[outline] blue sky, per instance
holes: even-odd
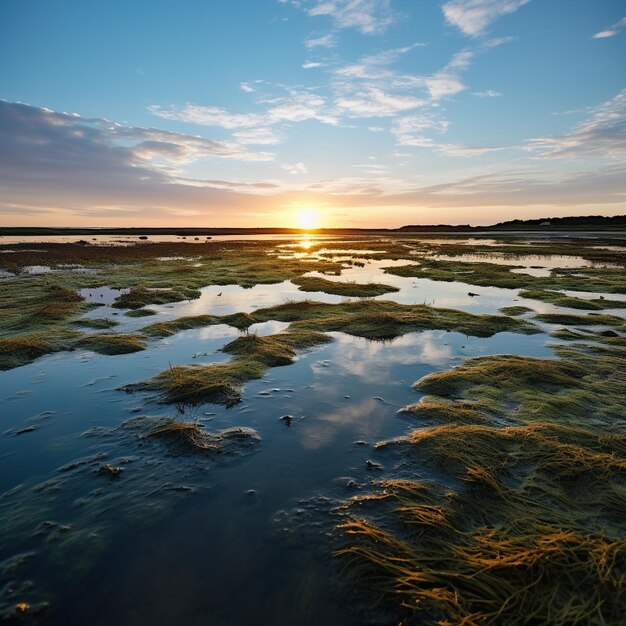
[[[506,219],[555,215],[626,213],[626,9],[623,0],[284,0],[85,2],[57,0],[2,0],[0,12],[0,217],[6,225],[295,225],[302,209],[318,212],[320,226],[398,226],[409,223],[491,223]]]

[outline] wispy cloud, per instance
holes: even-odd
[[[328,48],[337,46],[337,39],[335,35],[331,34],[327,34],[319,37],[306,39],[304,42],[305,47],[309,48],[322,47],[326,47]]]
[[[503,94],[494,90],[484,90],[486,91],[481,91],[473,92],[472,95],[479,97],[489,97],[487,98],[499,97]]]
[[[317,68],[324,67],[327,65],[326,64],[319,62],[305,62],[302,66],[303,69],[312,69]]]
[[[463,34],[473,37],[483,34],[490,25],[500,17],[515,12],[531,0],[452,0],[445,3],[442,8],[445,19],[450,24],[458,28]]]
[[[238,144],[245,145],[272,145],[282,143],[282,137],[278,134],[270,127],[259,127],[257,128],[252,128],[236,131],[232,134]]]
[[[289,172],[291,175],[304,174],[308,173],[308,170],[302,162],[298,162],[294,164],[285,164],[281,165],[281,168]]]
[[[287,95],[274,97],[259,98],[258,103],[264,107],[264,111],[252,113],[233,113],[221,108],[188,103],[184,105],[164,107],[157,105],[151,105],[147,108],[155,115],[164,119],[182,121],[200,125],[221,127],[225,129],[238,131],[249,129],[248,133],[240,132],[233,133],[233,137],[243,137],[246,143],[277,143],[279,135],[270,131],[269,127],[276,124],[312,120],[336,126],[337,120],[328,110],[326,99],[312,92],[289,89]],[[250,141],[254,137],[263,139],[263,141]]]
[[[602,157],[621,156],[626,153],[626,88],[613,98],[597,107],[589,118],[574,126],[569,132],[559,136],[534,138],[526,143],[526,149],[535,153],[539,156],[546,158],[568,157],[573,158],[595,156]]]
[[[296,2],[295,4],[302,6],[309,16],[325,16],[331,19],[335,28],[354,28],[364,34],[381,34],[393,23],[395,18],[391,8],[389,0],[314,0],[310,2]]]
[[[600,39],[609,38],[614,36],[618,34],[626,25],[626,16],[619,21],[614,24],[609,28],[605,30],[599,32],[593,35],[593,39]]]
[[[263,123],[263,118],[257,114],[231,113],[222,108],[196,105],[191,103],[178,107],[174,106],[168,107],[164,107],[157,105],[149,105],[148,110],[155,115],[164,119],[175,120],[205,125],[218,126],[228,129],[234,129],[254,126]]]

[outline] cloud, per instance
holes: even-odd
[[[452,0],[445,3],[442,8],[445,19],[450,24],[456,27],[465,35],[474,37],[483,34],[488,27],[500,17],[515,12],[531,0]]]
[[[149,105],[148,110],[163,119],[182,121],[209,126],[219,126],[228,130],[251,129],[260,129],[275,124],[285,122],[300,122],[310,120],[316,120],[326,124],[337,125],[336,117],[327,112],[326,101],[323,97],[308,91],[300,91],[291,89],[287,95],[259,101],[265,106],[265,111],[254,113],[232,113],[221,108],[188,103],[182,106],[174,106],[164,107],[157,105]]]
[[[500,172],[458,179],[450,172],[445,183],[418,187],[415,176],[400,178],[370,162],[360,166],[361,176],[301,182],[300,176],[308,172],[303,162],[298,160],[282,165],[286,180],[225,180],[216,175],[214,165],[224,159],[271,159],[273,155],[247,150],[235,142],[217,142],[206,138],[150,128],[128,126],[99,118],[88,118],[0,100],[0,209],[5,224],[108,225],[248,225],[277,225],[296,206],[306,202],[343,213],[336,226],[355,224],[361,226],[391,226],[418,220],[428,222],[440,220],[438,212],[445,210],[445,221],[494,221],[495,210],[501,218],[518,216],[521,206],[526,214],[566,214],[574,207],[581,211],[623,212],[626,204],[626,166],[617,161],[599,164],[586,169],[577,163],[573,172],[555,171],[531,159],[527,171],[507,170],[505,162],[498,164]],[[460,156],[493,148],[465,146],[440,140],[448,128],[435,111],[428,111],[432,116],[417,114],[391,121],[393,131],[403,134],[409,145],[425,145],[429,150]],[[598,108],[582,126],[597,127],[616,116],[622,94]],[[208,175],[203,179],[191,178],[179,170],[180,163],[209,158],[202,166]],[[243,129],[235,131],[245,133],[254,129]]]
[[[321,47],[335,47],[337,43],[336,37],[332,34],[329,34],[315,38],[311,38],[304,41],[304,45],[308,48]]]
[[[614,36],[618,34],[626,25],[626,16],[619,21],[614,24],[608,29],[597,33],[593,35],[593,39],[600,39],[609,38]]]
[[[428,135],[435,133],[439,135],[445,134],[449,127],[449,122],[436,116],[435,112],[427,112],[422,114],[401,117],[394,121],[392,127],[392,133],[399,145],[430,149],[441,154],[454,157],[480,156],[504,148],[481,146],[466,146],[461,144],[437,141]]]
[[[252,114],[231,113],[222,108],[197,105],[188,103],[180,107],[173,106],[169,107],[162,107],[158,105],[149,105],[148,110],[155,115],[164,119],[181,121],[204,125],[220,126],[227,129],[233,129],[254,126],[262,123],[263,119],[260,115]]]
[[[234,132],[233,136],[236,140],[238,144],[245,145],[271,145],[281,143],[282,138],[274,132],[271,128],[265,127],[260,127],[256,128],[253,128],[241,130]]]
[[[306,3],[305,11],[311,16],[326,16],[332,19],[335,28],[354,28],[364,34],[382,34],[394,21],[394,15],[391,9],[389,0],[316,0]]]
[[[396,71],[389,66],[408,52],[425,44],[415,43],[408,46],[386,50],[377,54],[363,57],[356,63],[336,69],[334,86],[336,106],[352,117],[376,117],[391,116],[434,103],[438,100],[463,92],[466,87],[458,74],[468,68],[476,53],[470,50],[462,50],[453,55],[447,65],[433,74],[423,75],[407,74]]]
[[[419,107],[425,104],[424,100],[411,95],[391,94],[372,86],[368,86],[349,96],[338,97],[335,102],[336,107],[349,116],[358,118],[381,117],[393,116],[399,112],[405,111]]]
[[[281,168],[287,171],[291,174],[294,175],[300,174],[304,174],[308,173],[308,170],[304,164],[300,162],[292,165],[286,164],[281,165]]]
[[[418,147],[432,147],[436,145],[432,138],[426,136],[425,133],[434,131],[441,134],[447,131],[449,124],[446,120],[438,119],[431,113],[416,115],[402,117],[394,121],[391,131],[396,140],[400,145]]]
[[[250,85],[244,82],[243,81],[240,85],[240,89],[247,93],[250,93],[256,91]]]
[[[566,157],[570,158],[589,157],[613,157],[623,155],[626,151],[626,88],[612,99],[595,108],[589,118],[576,125],[567,133],[560,136],[550,137],[541,137],[530,140],[526,143],[525,148],[541,157],[548,158]]]
[[[300,66],[304,69],[311,69],[316,68],[325,67],[326,64],[319,62],[307,62]]]
[[[503,94],[494,90],[484,90],[486,91],[481,91],[473,92],[472,95],[479,97],[499,97]]]

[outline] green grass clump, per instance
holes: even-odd
[[[119,296],[112,305],[116,308],[125,309],[140,309],[146,305],[155,304],[165,304],[194,299],[200,297],[200,292],[196,289],[182,287],[178,288],[158,289],[151,289],[141,286],[134,287],[128,292]]]
[[[253,314],[242,312],[238,312],[238,313],[221,316],[218,323],[222,323],[239,329],[240,330],[245,330],[258,321]]]
[[[72,322],[73,325],[95,329],[106,329],[114,327],[120,324],[117,321],[106,318],[82,318]]]
[[[562,313],[542,313],[534,316],[534,319],[549,324],[560,324],[568,326],[599,325],[618,326],[626,326],[625,319],[615,316],[602,314],[595,314],[581,315]]]
[[[221,323],[218,317],[210,315],[201,315],[199,316],[186,316],[178,318],[174,320],[159,322],[145,327],[140,331],[148,336],[163,337],[170,336],[180,331],[203,327]]]
[[[82,348],[96,352],[100,354],[111,355],[125,354],[144,350],[146,346],[144,339],[141,335],[131,334],[97,333],[84,336],[76,342],[76,346]]]
[[[241,359],[251,359],[269,367],[273,367],[291,364],[295,358],[297,351],[332,341],[330,337],[321,333],[306,331],[290,331],[267,336],[251,334],[241,336],[224,346],[221,350]]]
[[[510,271],[522,267],[513,264],[503,265],[486,262],[466,262],[434,259],[430,256],[420,256],[412,258],[420,263],[382,269],[387,273],[403,277],[424,278],[439,281],[467,283],[473,285],[514,289],[523,289],[536,291],[555,290],[589,291],[615,293],[626,293],[626,283],[623,277],[624,267],[615,268],[597,267],[585,268],[582,276],[578,268],[552,270],[551,276],[538,276]]]
[[[524,298],[538,300],[550,303],[560,307],[587,310],[600,310],[614,308],[626,308],[626,302],[617,300],[605,299],[585,299],[567,295],[556,291],[536,289],[526,289],[519,292],[519,296]]]
[[[45,355],[64,350],[72,349],[76,338],[82,335],[75,331],[54,329],[44,333],[32,333],[0,338],[0,370],[6,370],[25,365]]]
[[[278,320],[292,323],[293,328],[312,330],[320,332],[338,331],[353,335],[374,339],[392,339],[407,333],[425,330],[436,329],[460,332],[473,336],[488,337],[498,332],[512,332],[533,333],[539,331],[533,324],[506,316],[484,315],[475,315],[452,309],[439,309],[425,305],[404,305],[389,301],[370,300],[330,304],[309,301],[301,302],[291,302],[266,309],[258,309],[253,315],[260,320]]]
[[[310,292],[322,292],[330,294],[351,297],[373,297],[393,292],[399,291],[397,287],[376,283],[370,283],[360,284],[355,282],[337,281],[332,281],[319,277],[302,276],[291,281],[298,286],[301,291]]]
[[[261,378],[269,368],[293,363],[296,355],[296,351],[331,341],[330,337],[318,333],[295,331],[287,331],[268,336],[259,336],[252,334],[242,336],[223,347],[223,351],[234,356],[229,362],[197,365],[174,366],[162,372],[152,379],[124,387],[128,392],[150,390],[158,392],[165,403],[194,404],[209,402],[231,406],[241,401],[242,385],[247,381]]]
[[[500,308],[499,311],[505,315],[513,316],[515,317],[533,311],[532,309],[525,306],[518,305],[509,306]]]
[[[124,314],[129,317],[145,317],[155,315],[158,313],[152,309],[146,308],[141,308],[139,309],[135,309],[129,310]]]
[[[241,385],[250,380],[261,378],[267,369],[263,364],[255,361],[242,359],[224,363],[177,366],[171,367],[150,380],[125,387],[126,391],[135,391],[152,390],[158,392],[163,402],[179,404],[195,404],[207,402],[231,406],[239,402],[241,398]]]

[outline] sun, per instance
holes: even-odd
[[[297,220],[299,228],[303,230],[313,230],[317,228],[319,220],[319,214],[315,209],[300,209],[297,214]]]

